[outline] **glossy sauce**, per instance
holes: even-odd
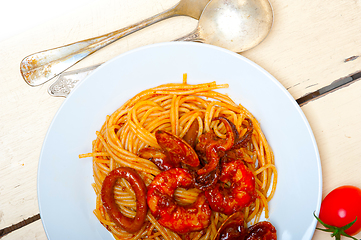
[[[245,228],[243,224],[241,225],[237,222],[232,222],[228,224],[222,229],[222,232],[220,232],[219,240],[240,240],[244,239],[247,233],[247,229]]]

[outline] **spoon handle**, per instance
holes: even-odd
[[[106,34],[60,47],[40,52],[27,56],[21,61],[20,68],[21,73],[25,81],[31,86],[38,86],[54,78],[75,64],[96,51],[114,42],[119,39],[153,24],[171,17],[184,14],[177,8],[177,5],[161,13],[125,28]]]
[[[198,42],[203,43],[204,41],[205,40],[201,38],[200,35],[199,29],[198,28],[192,32],[191,33],[177,39],[173,40],[174,41],[187,41]]]

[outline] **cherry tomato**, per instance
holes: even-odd
[[[355,235],[361,231],[361,189],[355,186],[346,185],[337,188],[331,191],[324,199],[321,204],[320,212],[318,217],[325,223],[337,227],[342,227],[352,222],[357,218],[356,222],[350,227],[344,231],[346,233],[350,235]]]

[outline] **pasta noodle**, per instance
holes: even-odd
[[[260,220],[262,213],[268,218],[268,203],[272,198],[275,192],[277,181],[277,172],[272,151],[257,121],[250,112],[241,105],[234,103],[231,98],[214,90],[228,87],[228,84],[218,85],[214,82],[194,85],[187,84],[185,74],[182,83],[178,84],[173,83],[163,85],[143,91],[132,98],[107,118],[100,130],[96,133],[97,137],[92,144],[92,153],[81,154],[80,158],[93,157],[93,172],[94,180],[93,187],[97,197],[94,213],[99,220],[113,235],[117,239],[164,239],[171,240],[182,239],[179,235],[164,227],[148,212],[144,225],[137,233],[131,234],[118,227],[110,218],[103,207],[100,194],[103,181],[108,173],[117,167],[129,167],[135,169],[148,186],[156,176],[161,172],[153,162],[136,156],[139,150],[148,146],[159,147],[154,134],[156,130],[161,129],[182,137],[186,134],[193,121],[198,121],[199,129],[199,135],[205,132],[213,130],[218,137],[225,138],[225,128],[223,124],[213,124],[212,119],[221,115],[226,117],[234,123],[241,137],[246,133],[247,129],[242,124],[246,118],[250,119],[254,127],[250,143],[242,151],[245,163],[255,176],[257,198],[250,206],[243,209],[246,221],[250,224],[255,224]],[[134,217],[136,212],[135,194],[130,184],[124,179],[119,179],[116,184],[114,195],[116,202],[124,215],[130,217]],[[190,239],[212,239],[223,221],[227,218],[227,215],[212,211],[211,222],[207,229],[189,234]],[[186,190],[179,187],[175,193],[175,200],[182,204],[189,204],[195,201],[201,190],[193,189]]]

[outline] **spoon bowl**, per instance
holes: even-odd
[[[266,37],[270,31],[273,23],[273,10],[268,0],[212,0],[203,12],[199,21],[198,26],[194,32],[182,38],[178,39],[178,41],[195,41],[209,44],[225,48],[235,52],[242,52],[250,49],[262,42]]]

